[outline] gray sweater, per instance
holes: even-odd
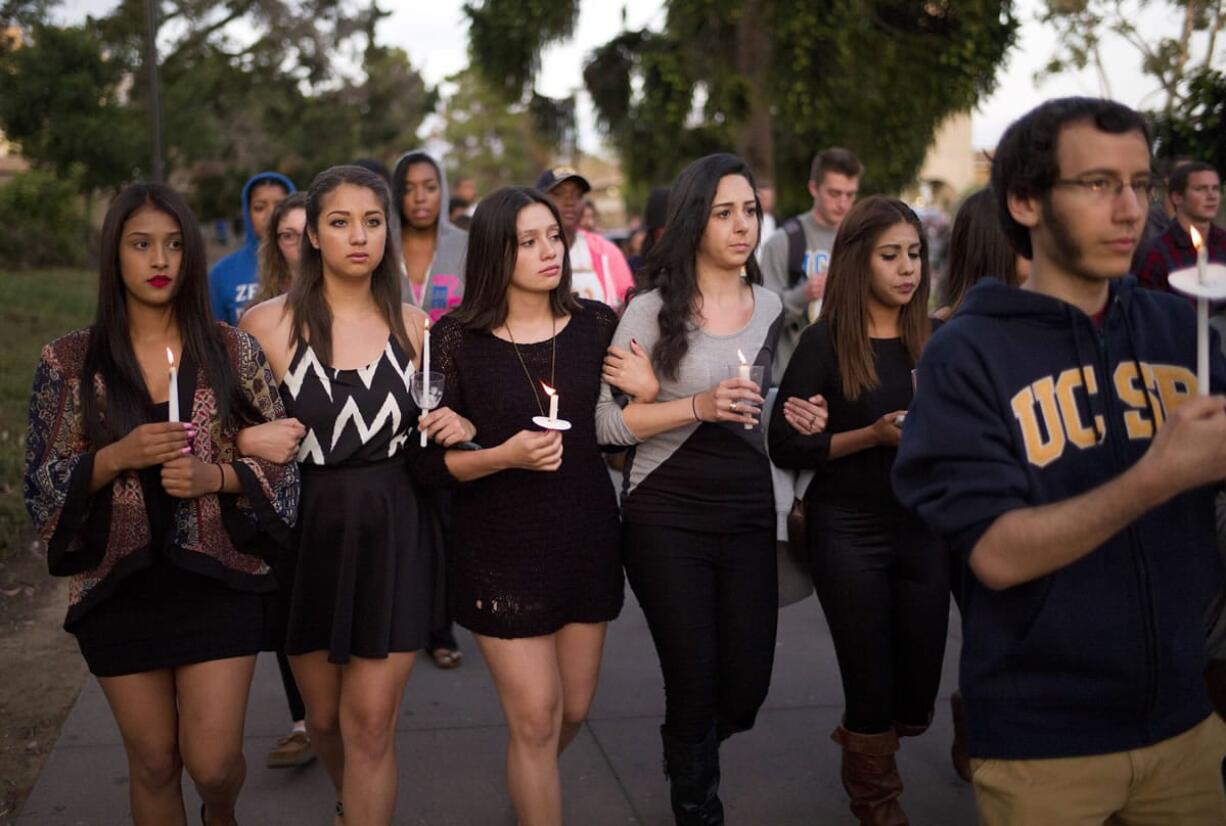
[[[689,349],[680,364],[675,379],[660,378],[659,403],[684,398],[706,391],[723,378],[726,366],[739,364],[738,348],[750,363],[765,366],[764,387],[771,386],[771,364],[782,319],[780,298],[765,287],[753,286],[755,306],[749,322],[742,330],[728,336],[714,336],[698,328],[690,334]],[[635,446],[633,458],[627,465],[623,495],[628,495],[650,474],[678,451],[700,425],[696,421],[641,441],[625,425],[621,407],[614,398],[611,386],[603,384],[596,410],[597,437],[601,444]],[[628,349],[632,337],[650,356],[660,337],[657,319],[662,303],[657,291],[653,290],[635,296],[625,309],[611,344]],[[760,427],[747,431],[739,424],[729,427],[764,455],[766,451],[764,433]]]
[[[788,240],[786,230],[781,226],[764,243],[760,260],[764,286],[780,296],[783,304],[784,322],[773,367],[776,383],[781,379],[802,331],[810,322],[807,315],[810,302],[805,292],[805,281],[789,287],[788,260]],[[818,225],[811,211],[798,216],[805,238],[804,272],[814,274],[828,265],[837,230]]]

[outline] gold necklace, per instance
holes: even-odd
[[[542,418],[546,417],[546,411],[540,397],[536,382],[528,369],[512,333],[509,323],[504,321],[504,325],[525,375],[533,392],[533,397],[537,404]],[[552,331],[550,387],[556,391],[556,341],[557,337],[556,322],[556,315],[552,320]]]

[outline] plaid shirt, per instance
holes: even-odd
[[[1188,232],[1179,221],[1172,221],[1167,230],[1153,238],[1145,249],[1136,272],[1140,284],[1149,289],[1172,292],[1167,280],[1170,273],[1195,266],[1197,257]],[[1211,223],[1208,241],[1209,248],[1208,259],[1212,261],[1226,264],[1226,231]]]

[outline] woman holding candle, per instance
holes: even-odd
[[[207,824],[230,824],[246,771],[241,749],[247,697],[257,653],[264,642],[264,601],[276,584],[263,558],[277,542],[288,542],[298,499],[298,468],[238,456],[235,440],[238,428],[284,415],[262,352],[250,336],[214,322],[209,309],[204,243],[194,218],[178,194],[161,184],[134,184],[121,192],[109,209],[102,230],[99,295],[94,325],[54,341],[43,350],[31,400],[25,493],[28,510],[47,546],[50,572],[74,577],[65,628],[74,634],[111,707],[128,753],[130,802],[136,824],[185,823],[180,774],[186,768],[203,800]],[[179,401],[183,422],[170,419],[169,398]]]
[[[492,673],[510,730],[507,759],[509,789],[521,824],[557,826],[562,822],[558,756],[580,729],[596,689],[606,624],[621,611],[623,582],[617,547],[617,505],[596,440],[594,417],[600,386],[600,367],[617,315],[602,303],[575,299],[571,291],[569,262],[559,215],[549,198],[532,189],[504,188],[480,201],[470,229],[465,295],[460,307],[440,320],[432,332],[433,359],[445,378],[444,404],[471,418],[481,434],[482,451],[451,450],[437,460],[436,475],[462,481],[454,493],[450,583],[455,620],[473,632]],[[570,430],[537,429],[534,419],[550,428],[564,427],[558,416],[570,421]]]
[[[718,153],[693,162],[681,173],[671,191],[666,229],[651,251],[640,275],[654,288],[633,297],[620,321],[606,365],[597,421],[601,442],[633,446],[623,486],[623,556],[628,577],[644,611],[659,655],[665,683],[666,719],[661,729],[673,811],[678,824],[722,824],[724,812],[718,795],[720,742],[733,733],[751,728],[768,689],[774,653],[777,610],[776,521],[770,468],[758,419],[781,321],[781,299],[763,286],[754,252],[758,242],[760,207],[750,170],[738,157]],[[658,397],[635,398],[622,407],[612,394],[639,350],[648,354],[660,381]],[[738,350],[764,371],[761,385],[737,375]],[[821,409],[804,401],[806,420],[815,423]]]
[[[930,277],[925,237],[917,215],[903,202],[874,195],[855,205],[841,224],[833,249],[822,317],[804,332],[780,385],[776,412],[791,399],[821,395],[828,401],[828,425],[823,433],[806,432],[781,416],[772,417],[769,436],[772,460],[780,467],[818,471],[805,496],[806,525],[812,576],[835,643],[845,694],[845,716],[832,738],[843,747],[842,777],[854,812],[864,824],[907,822],[897,798],[903,789],[894,758],[901,736],[917,736],[928,728],[939,683],[946,636],[949,598],[948,555],[920,521],[898,505],[889,478],[913,391],[911,374],[934,328],[927,314]]]
[[[376,174],[355,166],[340,166],[317,175],[308,192],[306,234],[300,271],[288,294],[250,309],[241,324],[263,343],[289,409],[307,428],[297,456],[303,472],[303,497],[285,648],[306,702],[308,731],[314,748],[336,788],[338,817],[345,811],[359,824],[386,824],[392,821],[397,782],[393,727],[416,651],[426,645],[434,578],[429,536],[410,469],[422,453],[411,430],[419,415],[407,387],[422,337],[425,314],[402,303],[393,238],[386,227],[391,210],[388,188]],[[443,445],[473,438],[472,425],[440,407],[418,423]]]

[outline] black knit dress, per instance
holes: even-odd
[[[506,470],[460,486],[454,494],[452,543],[449,547],[450,591],[455,621],[476,633],[505,639],[547,635],[570,623],[611,621],[619,614],[623,600],[623,576],[619,556],[619,524],[615,494],[595,436],[595,407],[600,388],[602,360],[618,320],[614,312],[599,302],[582,301],[582,307],[557,335],[555,380],[560,399],[559,417],[572,422],[572,429],[563,433],[564,457],[558,471]],[[540,430],[532,421],[548,403],[539,383],[550,381],[554,340],[516,345],[489,334],[465,330],[449,317],[442,318],[431,333],[438,367],[446,377],[443,404],[471,420],[478,430],[476,439],[483,447],[495,447],[522,430]]]

